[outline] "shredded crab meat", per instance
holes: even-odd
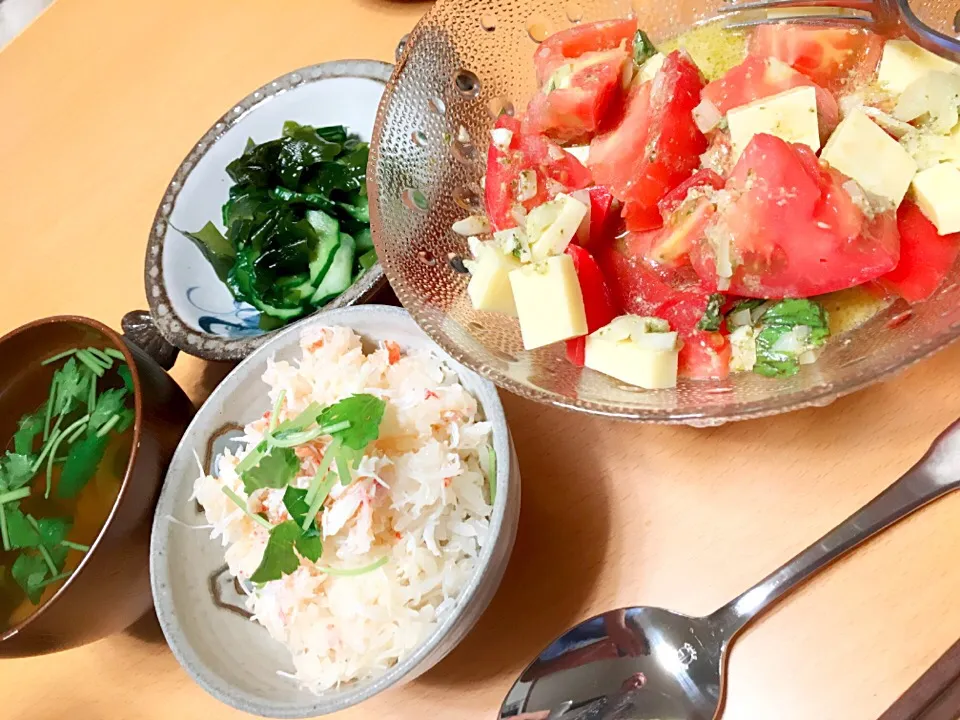
[[[490,515],[485,470],[492,434],[476,400],[437,356],[421,350],[404,353],[399,343],[388,341],[365,353],[360,337],[346,327],[325,327],[302,336],[299,361],[269,360],[263,379],[269,388],[264,404],[271,408],[284,393],[276,421],[294,418],[313,401],[324,407],[353,394],[370,393],[387,403],[379,435],[352,469],[350,484],[334,483],[317,520],[325,548],[317,564],[303,558],[295,572],[259,586],[246,582],[247,604],[255,619],[290,650],[296,682],[317,693],[350,681],[376,676],[413,651],[451,610],[472,574],[488,537]],[[216,474],[198,477],[193,490],[212,528],[211,535],[225,546],[230,573],[244,581],[256,571],[265,550],[269,532],[229,499],[222,488],[229,488],[274,525],[291,518],[283,502],[284,489],[261,489],[247,495],[236,465],[270,430],[269,412],[247,423],[239,450],[226,449],[213,466]],[[301,466],[292,486],[307,489],[318,471],[330,438],[321,438],[295,448]],[[356,577],[325,574],[323,567],[360,568],[384,556],[389,560],[381,567]]]

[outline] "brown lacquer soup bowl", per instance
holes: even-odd
[[[0,657],[39,655],[83,645],[127,628],[152,606],[149,578],[149,541],[153,513],[168,461],[193,413],[192,402],[164,370],[172,365],[175,352],[156,336],[144,335],[142,319],[133,313],[125,318],[123,337],[98,321],[76,316],[56,316],[29,323],[0,338],[0,436],[4,444],[1,452],[14,452],[13,437],[23,416],[43,407],[51,393],[51,380],[61,363],[41,364],[43,360],[76,348],[96,348],[118,368],[127,367],[114,383],[124,388],[127,416],[122,449],[105,455],[89,484],[95,491],[109,487],[100,515],[83,529],[81,504],[85,502],[85,489],[76,497],[77,519],[70,532],[85,532],[84,545],[43,537],[49,554],[36,547],[19,551],[32,556],[55,554],[55,542],[70,547],[75,559],[66,560],[61,579],[37,590],[37,604],[20,603],[0,620]],[[43,469],[27,487],[34,496],[5,506],[4,517],[12,523],[13,507],[20,518],[33,512],[42,524],[44,517],[29,503],[43,498]],[[17,587],[10,584],[24,580],[23,568],[14,574],[11,561],[0,576],[0,593],[16,599]],[[10,523],[3,528],[4,539],[16,541],[16,528]],[[100,396],[108,389],[109,375],[100,382]],[[20,558],[8,550],[5,559]],[[61,467],[67,461],[58,456]]]

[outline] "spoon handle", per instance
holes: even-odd
[[[825,567],[862,543],[928,503],[955,489],[960,483],[960,421],[956,421],[935,440],[923,458],[888,488],[851,516],[777,570],[710,616],[725,645],[755,617],[782,597]]]

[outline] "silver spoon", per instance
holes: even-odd
[[[801,553],[745,593],[706,617],[697,618],[654,607],[631,607],[607,612],[584,621],[556,639],[523,672],[502,703],[499,718],[518,720],[713,720],[721,710],[724,691],[726,655],[733,640],[751,620],[803,582],[874,535],[960,485],[960,421],[955,422],[935,440],[923,458],[889,488]]]

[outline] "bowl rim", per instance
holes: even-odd
[[[174,346],[187,353],[204,359],[218,361],[241,360],[283,328],[267,331],[257,336],[229,338],[197,330],[182,320],[169,297],[164,277],[163,252],[171,215],[186,181],[209,151],[232,127],[275,97],[314,83],[333,78],[350,77],[373,80],[386,86],[393,71],[394,65],[382,61],[369,59],[340,59],[305,66],[280,75],[247,94],[215,121],[193,145],[179,165],[164,190],[151,223],[144,258],[144,286],[151,316],[163,337]],[[378,261],[366,271],[342,294],[307,317],[329,310],[365,302],[387,283]]]
[[[410,655],[357,689],[341,691],[326,698],[321,693],[307,704],[278,710],[270,701],[264,701],[221,681],[219,675],[201,660],[176,617],[169,594],[170,576],[166,569],[167,561],[161,559],[172,523],[162,522],[172,505],[173,486],[178,482],[190,482],[189,478],[174,478],[172,468],[178,455],[192,452],[199,423],[203,422],[205,403],[191,421],[175,451],[157,503],[151,534],[150,557],[150,579],[157,617],[171,651],[184,669],[205,691],[222,702],[237,709],[264,717],[283,718],[307,718],[339,711],[362,702],[399,683],[440,645],[462,619],[464,610],[480,592],[497,548],[507,535],[508,503],[512,488],[519,485],[519,474],[508,424],[496,387],[489,381],[446,355],[417,325],[406,310],[392,306],[369,304],[341,308],[309,318],[280,330],[228,374],[210,396],[220,392],[231,378],[240,377],[249,380],[257,366],[273,355],[275,347],[286,343],[291,335],[296,337],[309,328],[307,324],[352,326],[350,316],[363,314],[380,315],[386,323],[409,322],[411,330],[421,333],[434,352],[461,378],[470,375],[489,392],[489,401],[481,404],[486,420],[491,423],[494,446],[498,458],[495,497],[489,525],[490,539],[478,557],[477,564],[457,601],[457,606]]]
[[[117,514],[118,509],[128,493],[135,464],[138,457],[142,431],[143,410],[142,385],[135,359],[122,335],[98,320],[78,315],[59,315],[38,319],[24,324],[0,337],[0,348],[15,337],[43,326],[61,324],[78,324],[85,325],[98,332],[111,343],[113,347],[123,353],[125,361],[130,369],[134,390],[134,406],[135,416],[131,449],[117,496],[89,549],[76,568],[52,597],[38,607],[22,621],[0,632],[0,643],[14,638],[61,600],[73,584],[75,580],[88,565]]]
[[[458,0],[438,0],[421,18],[407,38],[393,74],[387,84],[379,106],[370,147],[370,163],[368,167],[371,230],[380,263],[396,296],[424,332],[451,357],[504,390],[534,402],[602,417],[643,423],[711,427],[735,421],[764,418],[810,407],[823,407],[842,397],[888,379],[912,366],[960,338],[960,323],[915,344],[908,353],[877,368],[868,375],[857,375],[842,382],[836,381],[822,383],[803,390],[779,394],[763,400],[741,403],[734,411],[724,408],[682,413],[666,409],[633,409],[612,403],[566,396],[550,391],[532,388],[482,360],[474,359],[443,332],[435,321],[438,315],[449,316],[438,308],[427,308],[419,302],[420,298],[400,282],[402,261],[383,247],[383,222],[380,211],[381,195],[376,166],[380,159],[384,128],[393,113],[393,100],[401,80],[408,71],[407,67],[409,55],[418,52],[421,37],[435,38],[435,19],[447,15]],[[460,13],[458,22],[469,21]]]

